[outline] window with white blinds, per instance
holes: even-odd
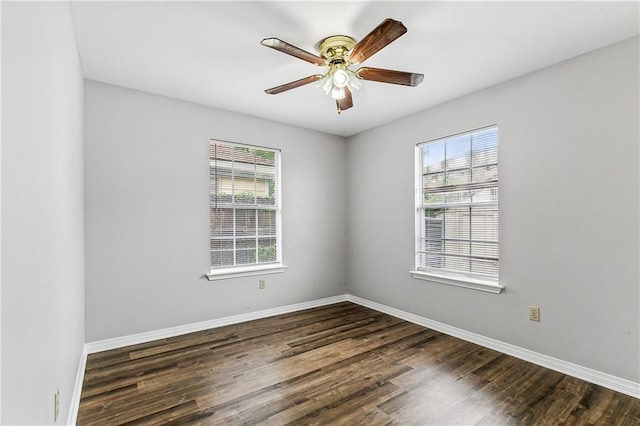
[[[418,175],[416,181],[417,192],[416,203],[416,270],[443,276],[493,282],[497,283],[499,274],[499,221],[498,198],[498,128],[493,126],[424,143],[417,145],[417,165]]]
[[[271,149],[211,140],[210,145],[210,254],[212,274],[231,269],[241,269],[245,270],[258,266],[281,265],[280,202],[280,151]]]

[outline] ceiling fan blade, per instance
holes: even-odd
[[[422,74],[391,70],[378,68],[362,67],[356,71],[356,75],[361,79],[386,83],[410,86],[414,87],[418,85],[423,81],[424,75]]]
[[[349,56],[349,61],[354,64],[361,63],[392,42],[407,32],[407,28],[399,21],[387,18],[375,28],[351,49]]]
[[[279,51],[290,55],[319,66],[325,65],[325,60],[322,58],[281,40],[276,38],[266,38],[261,41],[261,44],[264,46],[269,47]]]
[[[313,75],[294,81],[278,86],[264,90],[268,94],[277,94],[305,85],[315,82],[322,78],[322,75],[318,74],[317,75]]]
[[[345,97],[341,99],[337,99],[336,101],[337,111],[339,115],[341,112],[350,108],[354,105],[353,104],[352,94],[348,87],[344,87],[345,93]]]

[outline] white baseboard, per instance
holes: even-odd
[[[68,418],[66,424],[71,426],[76,425],[78,411],[80,403],[82,388],[85,370],[86,369],[87,353],[86,345],[85,345],[81,354],[72,396],[70,403]]]
[[[168,328],[108,339],[87,343],[85,344],[86,352],[89,354],[157,340],[195,332],[249,321],[326,305],[342,302],[347,300],[347,295],[341,295],[269,309],[226,317]]]
[[[440,332],[504,353],[529,362],[599,385],[636,398],[640,398],[640,383],[634,382],[549,356],[487,337],[439,322],[349,294],[345,297],[349,301]]]

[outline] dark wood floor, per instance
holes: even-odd
[[[440,424],[583,424],[640,425],[640,400],[529,363],[351,303],[346,302],[89,355],[86,369],[78,419],[79,425],[154,424],[230,425],[241,424],[330,424],[351,425],[402,424],[417,425]]]

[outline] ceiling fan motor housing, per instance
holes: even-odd
[[[317,48],[322,58],[326,59],[328,63],[339,60],[346,62],[346,54],[356,45],[356,41],[352,37],[341,35],[334,35],[323,39],[318,43]]]

